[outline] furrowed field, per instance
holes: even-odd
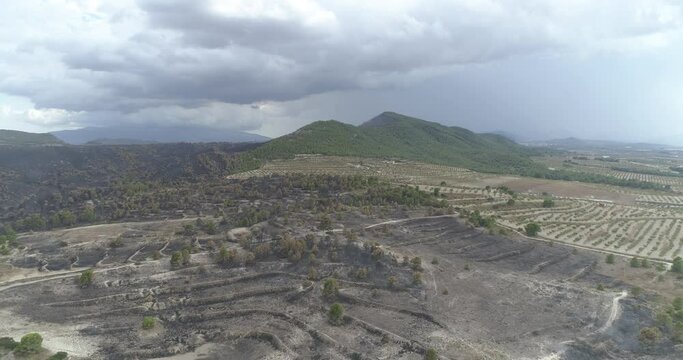
[[[523,178],[519,177],[479,173],[460,168],[395,160],[369,159],[307,155],[290,160],[281,160],[269,162],[260,169],[235,175],[240,178],[278,174],[298,173],[376,176],[385,181],[419,187],[425,190],[436,191],[456,210],[463,214],[479,211],[481,216],[493,218],[496,224],[496,231],[523,233],[524,226],[532,222],[540,225],[540,231],[533,237],[541,240],[564,243],[580,247],[630,256],[669,261],[677,256],[683,256],[683,196],[674,192],[660,192],[610,186]],[[624,172],[607,169],[595,168],[617,176],[632,176],[638,179],[683,187],[683,178]],[[553,199],[552,207],[543,207],[543,199]]]

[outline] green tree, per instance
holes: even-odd
[[[182,262],[182,254],[180,251],[177,251],[173,252],[171,257],[170,262],[172,268],[178,268],[181,266]]]
[[[683,258],[682,258],[679,256],[673,260],[673,262],[671,268],[671,272],[679,273],[683,273]]]
[[[97,219],[95,212],[92,208],[88,207],[87,206],[81,213],[79,217],[80,221],[83,222],[88,223],[95,222]]]
[[[524,229],[527,236],[535,236],[539,233],[541,229],[540,225],[538,225],[538,224],[533,222],[526,225],[525,225]]]
[[[662,337],[661,331],[656,327],[649,327],[641,329],[639,336],[639,340],[644,343],[649,344],[653,344],[660,341]]]
[[[14,353],[17,355],[23,356],[37,353],[41,351],[43,339],[42,336],[37,333],[30,333],[25,335],[21,338],[20,342],[14,349]]]
[[[683,298],[681,297],[676,297],[672,302],[672,306],[676,311],[680,311],[683,310]]]
[[[0,337],[0,349],[13,350],[19,343],[16,342],[13,338],[9,337]]]
[[[549,198],[547,198],[543,200],[542,207],[545,208],[551,208],[555,205],[553,200]]]
[[[149,330],[153,329],[156,325],[156,318],[152,316],[145,316],[142,321],[142,329],[147,330]]]
[[[389,288],[394,289],[396,288],[397,284],[397,280],[395,276],[389,276],[387,279],[387,284]]]
[[[630,266],[634,268],[637,268],[641,266],[641,262],[640,261],[637,257],[633,257],[630,261]]]
[[[330,306],[330,308],[328,312],[328,318],[331,324],[336,325],[341,325],[343,321],[343,318],[344,310],[342,305],[338,303],[335,303]]]
[[[331,230],[332,228],[332,223],[330,217],[326,214],[324,214],[320,216],[320,218],[318,228],[321,230]]]
[[[238,254],[236,249],[227,249],[222,245],[216,257],[216,261],[219,265],[226,266],[231,266],[236,264],[238,260]]]
[[[65,360],[68,358],[68,354],[66,352],[60,351],[53,355],[48,358],[47,360]]]
[[[438,358],[438,356],[436,350],[432,348],[428,348],[425,354],[425,360],[437,360]]]
[[[415,271],[421,271],[422,269],[422,261],[420,257],[415,257],[411,259],[411,269],[413,269]]]
[[[330,278],[326,279],[323,285],[323,296],[327,297],[328,298],[332,298],[336,296],[338,294],[339,288],[337,280],[333,278]]]
[[[613,254],[608,254],[605,260],[607,264],[614,264],[615,262],[615,255]]]
[[[79,285],[82,287],[87,287],[91,285],[94,279],[94,271],[91,269],[87,269],[82,272],[80,277],[79,280]]]

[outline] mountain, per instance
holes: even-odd
[[[607,140],[590,140],[570,137],[568,138],[556,139],[532,142],[528,144],[535,146],[553,148],[563,150],[622,150],[626,149],[635,150],[662,150],[673,147],[668,145],[649,143],[635,143]]]
[[[503,136],[492,134],[478,134],[459,127],[451,127],[391,112],[385,112],[359,126],[355,126],[332,120],[315,122],[301,128],[293,133],[270,141],[249,153],[256,159],[262,160],[291,157],[297,154],[316,154],[346,156],[398,158],[463,167],[480,171],[517,173],[522,169],[538,167],[529,157],[535,150],[519,145]]]
[[[262,136],[239,131],[227,130],[195,126],[118,126],[116,127],[91,127],[73,130],[67,130],[52,132],[56,137],[70,144],[80,145],[92,142],[96,144],[120,144],[118,145],[149,143],[172,143],[187,142],[191,143],[208,142],[263,142],[270,139]]]
[[[11,130],[0,130],[0,146],[5,145],[61,145],[64,143],[50,133],[33,133]]]

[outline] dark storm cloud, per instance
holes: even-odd
[[[16,33],[0,35],[0,92],[27,98],[37,107],[68,111],[70,124],[75,117],[86,123],[125,121],[201,122],[256,129],[264,123],[289,120],[306,99],[315,95],[368,90],[379,91],[414,86],[427,79],[522,55],[565,56],[569,54],[634,51],[665,46],[681,32],[680,4],[665,0],[629,1],[625,0],[560,2],[499,0],[481,1],[396,0],[389,3],[371,1],[247,0],[124,0],[113,2],[54,0],[51,8],[36,0],[28,0],[8,5],[0,19],[11,26]],[[221,111],[228,120],[220,120]]]

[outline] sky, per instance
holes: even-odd
[[[0,0],[0,128],[39,132],[95,126],[144,125],[197,125],[251,132],[273,137],[289,133],[312,121],[330,119],[359,124],[386,110],[482,132],[503,131],[531,140],[573,136],[582,138],[683,143],[683,21],[683,0],[408,0],[376,1],[256,0]]]

